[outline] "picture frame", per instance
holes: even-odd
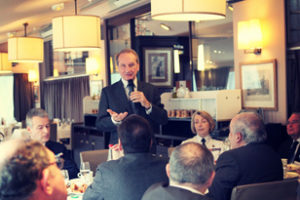
[[[173,49],[171,48],[144,48],[143,50],[144,66],[144,72],[145,82],[147,82],[157,86],[168,87],[172,87],[173,83]]]
[[[278,110],[277,93],[277,63],[275,58],[271,60],[267,60],[258,62],[240,63],[240,76],[242,95],[242,106],[244,109],[261,108],[267,110]]]

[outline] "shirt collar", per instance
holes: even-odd
[[[206,135],[208,136],[204,137],[205,141],[208,142],[212,139],[210,135]],[[198,140],[201,141],[203,137],[202,137],[198,135],[197,136]]]
[[[128,81],[123,79],[122,77],[121,80],[124,86],[124,88],[126,88],[128,84]],[[136,77],[133,81],[135,86],[136,88],[137,86],[137,79]]]
[[[200,194],[201,195],[205,195],[203,194],[199,191],[193,188],[181,185],[175,183],[170,181],[170,185],[169,183],[170,186],[179,188],[187,190],[193,193]]]

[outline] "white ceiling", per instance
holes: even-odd
[[[20,36],[24,36],[24,27],[23,25],[26,21],[29,25],[27,29],[27,35],[36,36],[40,36],[40,31],[51,24],[51,19],[57,16],[68,15],[74,15],[75,11],[75,5],[74,0],[0,0],[0,43],[6,42],[10,34]],[[96,15],[102,18],[112,16],[124,11],[132,9],[150,2],[150,0],[81,0],[77,0],[77,6],[78,14],[83,14]],[[54,5],[60,3],[64,3],[64,9],[60,11],[54,11],[50,8]]]

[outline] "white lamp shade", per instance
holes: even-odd
[[[42,38],[34,37],[13,37],[8,39],[8,60],[12,62],[43,62],[44,49],[43,40]]]
[[[92,75],[98,74],[100,66],[99,61],[99,59],[93,58],[86,58],[86,73]]]
[[[34,70],[29,70],[28,75],[28,81],[30,82],[34,82],[38,81],[38,76],[36,71]]]
[[[249,49],[262,48],[263,39],[262,38],[262,33],[261,29],[260,20],[256,19],[252,19],[254,20],[244,21],[242,21],[238,22],[238,49]]]
[[[54,51],[86,51],[100,48],[100,41],[101,37],[100,26],[100,18],[96,16],[83,16],[77,15],[75,16],[67,16],[57,17],[52,19],[53,37],[53,47]]]
[[[8,54],[6,53],[0,53],[0,71],[11,71],[12,69],[11,64],[8,60]]]
[[[151,12],[152,18],[156,20],[171,21],[192,21],[211,20],[224,19],[226,12],[226,0],[151,0]]]

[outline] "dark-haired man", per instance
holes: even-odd
[[[67,192],[63,177],[59,167],[62,167],[62,161],[56,159],[53,153],[40,143],[36,141],[10,140],[0,144],[0,199],[3,200],[66,200],[67,196]]]
[[[96,175],[92,184],[87,189],[83,197],[84,200],[103,200],[101,199],[110,200],[140,200],[148,187],[155,183],[160,182],[169,181],[165,172],[165,166],[168,161],[162,158],[153,156],[149,151],[152,143],[152,133],[151,128],[147,120],[135,114],[127,117],[118,128],[119,137],[124,151],[124,156],[116,160],[112,160],[101,164],[97,167]]]
[[[137,114],[144,117],[150,122],[152,126],[158,124],[166,124],[168,119],[166,110],[163,109],[163,105],[161,104],[159,91],[151,84],[138,81],[136,77],[140,67],[137,53],[131,49],[123,49],[116,57],[118,69],[121,76],[121,80],[110,86],[103,88],[99,105],[99,113],[96,121],[96,125],[100,130],[110,132],[110,143],[115,145],[118,141],[117,132],[117,127],[129,114]]]
[[[44,110],[40,108],[33,108],[27,113],[26,118],[27,131],[29,132],[31,139],[39,141],[41,143],[47,147],[56,155],[61,154],[62,157],[65,161],[64,169],[68,170],[69,176],[72,180],[72,178],[77,178],[78,171],[77,167],[75,163],[71,158],[70,152],[68,151],[64,145],[57,142],[52,141],[48,140],[50,139],[50,122],[49,120],[48,113]]]

